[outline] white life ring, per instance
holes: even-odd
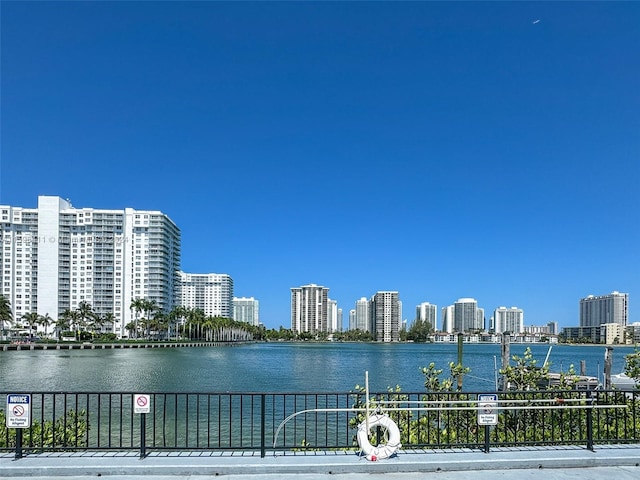
[[[373,461],[390,457],[401,447],[400,438],[400,432],[396,424],[388,415],[378,414],[373,414],[368,419],[369,430],[374,427],[381,426],[387,430],[388,440],[386,444],[380,444],[376,447],[369,442],[369,432],[367,429],[367,421],[363,421],[358,427],[357,437],[358,443],[362,451],[368,460]]]

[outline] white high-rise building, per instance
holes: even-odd
[[[375,326],[374,332],[376,341],[387,342],[395,342],[399,341],[399,333],[401,322],[401,303],[399,300],[399,295],[397,291],[380,291],[373,296],[371,302],[371,314],[372,322]]]
[[[233,319],[237,321],[248,323],[255,326],[258,326],[260,322],[259,317],[259,301],[250,296],[249,298],[243,297],[239,297],[233,298]]]
[[[453,333],[454,329],[454,306],[450,305],[442,308],[441,312],[442,324],[442,331],[448,333]]]
[[[524,315],[523,310],[516,307],[507,308],[503,306],[501,306],[494,311],[493,321],[494,323],[493,327],[496,333],[503,333],[508,332],[512,334],[524,333]]]
[[[352,308],[349,312],[349,324],[348,328],[350,331],[356,329],[356,310]]]
[[[314,284],[304,285],[304,286],[291,288],[291,330],[295,333],[309,333],[328,332],[328,315],[329,301],[328,296],[329,288]]]
[[[437,306],[429,303],[430,302],[423,302],[416,307],[416,319],[422,322],[427,322],[430,324],[434,331],[437,330]]]
[[[328,324],[328,329],[329,333],[335,332],[340,330],[338,326],[339,322],[338,308],[337,301],[328,298],[327,322]]]
[[[54,323],[46,328],[46,334],[55,330],[55,322],[65,310],[77,308],[80,302],[88,302],[99,316],[113,314],[113,322],[103,325],[103,331],[110,331],[120,337],[126,335],[126,325],[134,319],[130,306],[133,300],[140,298],[154,301],[166,313],[177,305],[177,274],[180,264],[180,230],[163,212],[131,209],[109,210],[89,208],[74,208],[68,200],[53,196],[39,196],[37,208],[0,206],[0,224],[2,239],[2,294],[11,302],[14,318],[19,318],[28,313],[51,316]]]
[[[353,329],[357,329],[366,332],[372,332],[373,328],[371,322],[369,299],[363,297],[356,301],[355,316],[355,325]]]
[[[485,329],[484,320],[484,309],[478,307],[476,299],[470,298],[461,298],[453,304],[453,319],[452,332],[464,333],[465,332],[481,331]],[[443,330],[448,331],[444,329],[443,325]]]
[[[615,323],[623,327],[627,327],[628,317],[628,294],[615,291],[608,295],[600,296],[590,295],[580,300],[580,327],[584,327],[599,326],[603,324]]]
[[[233,279],[227,274],[218,274],[214,273],[202,274],[179,272],[180,282],[180,305],[186,308],[202,310],[206,316],[232,318],[233,314]]]

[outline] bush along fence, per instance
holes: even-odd
[[[0,393],[0,400],[6,398],[6,410],[0,405],[0,452],[14,452],[16,457],[49,452],[120,451],[137,451],[142,458],[152,451],[244,451],[264,456],[268,453],[281,454],[310,450],[360,451],[357,438],[358,426],[365,422],[368,414],[381,413],[389,416],[399,431],[403,451],[464,448],[481,449],[488,452],[491,447],[580,445],[592,450],[596,444],[638,443],[640,439],[640,392],[559,390],[513,391],[494,393],[453,392],[405,393],[397,389],[368,395],[361,389],[344,393],[103,393],[95,392],[73,393],[34,392],[20,393]],[[379,428],[371,432],[371,444],[384,443],[386,430]]]

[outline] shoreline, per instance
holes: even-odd
[[[94,350],[117,349],[135,349],[158,348],[175,348],[198,347],[209,347],[232,346],[244,344],[253,342],[147,342],[143,343],[101,343],[97,344],[89,343],[33,343],[11,344],[0,344],[0,351],[18,351],[41,350]]]
[[[261,342],[251,341],[207,342],[203,341],[195,342],[184,341],[180,342],[151,342],[129,343],[13,343],[0,343],[0,352],[12,351],[55,350],[106,350],[129,349],[168,348],[213,347],[235,346],[257,343],[327,344],[357,344],[362,343],[387,345],[391,343],[377,342],[334,342],[330,341],[324,342],[275,342],[271,341]],[[548,345],[553,346],[613,348],[634,348],[639,344],[591,344],[535,342],[512,342],[510,346],[531,345]],[[441,344],[455,344],[455,342],[395,342],[394,345],[411,344]],[[500,342],[462,342],[466,345],[477,345],[481,344],[492,345],[500,345]]]

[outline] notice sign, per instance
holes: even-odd
[[[480,394],[478,397],[478,425],[497,425],[498,421],[497,407],[498,405],[498,398],[496,394]]]
[[[9,394],[7,397],[6,420],[6,428],[29,428],[31,425],[31,395],[27,394]]]
[[[134,413],[150,413],[150,395],[144,394],[134,394]]]

